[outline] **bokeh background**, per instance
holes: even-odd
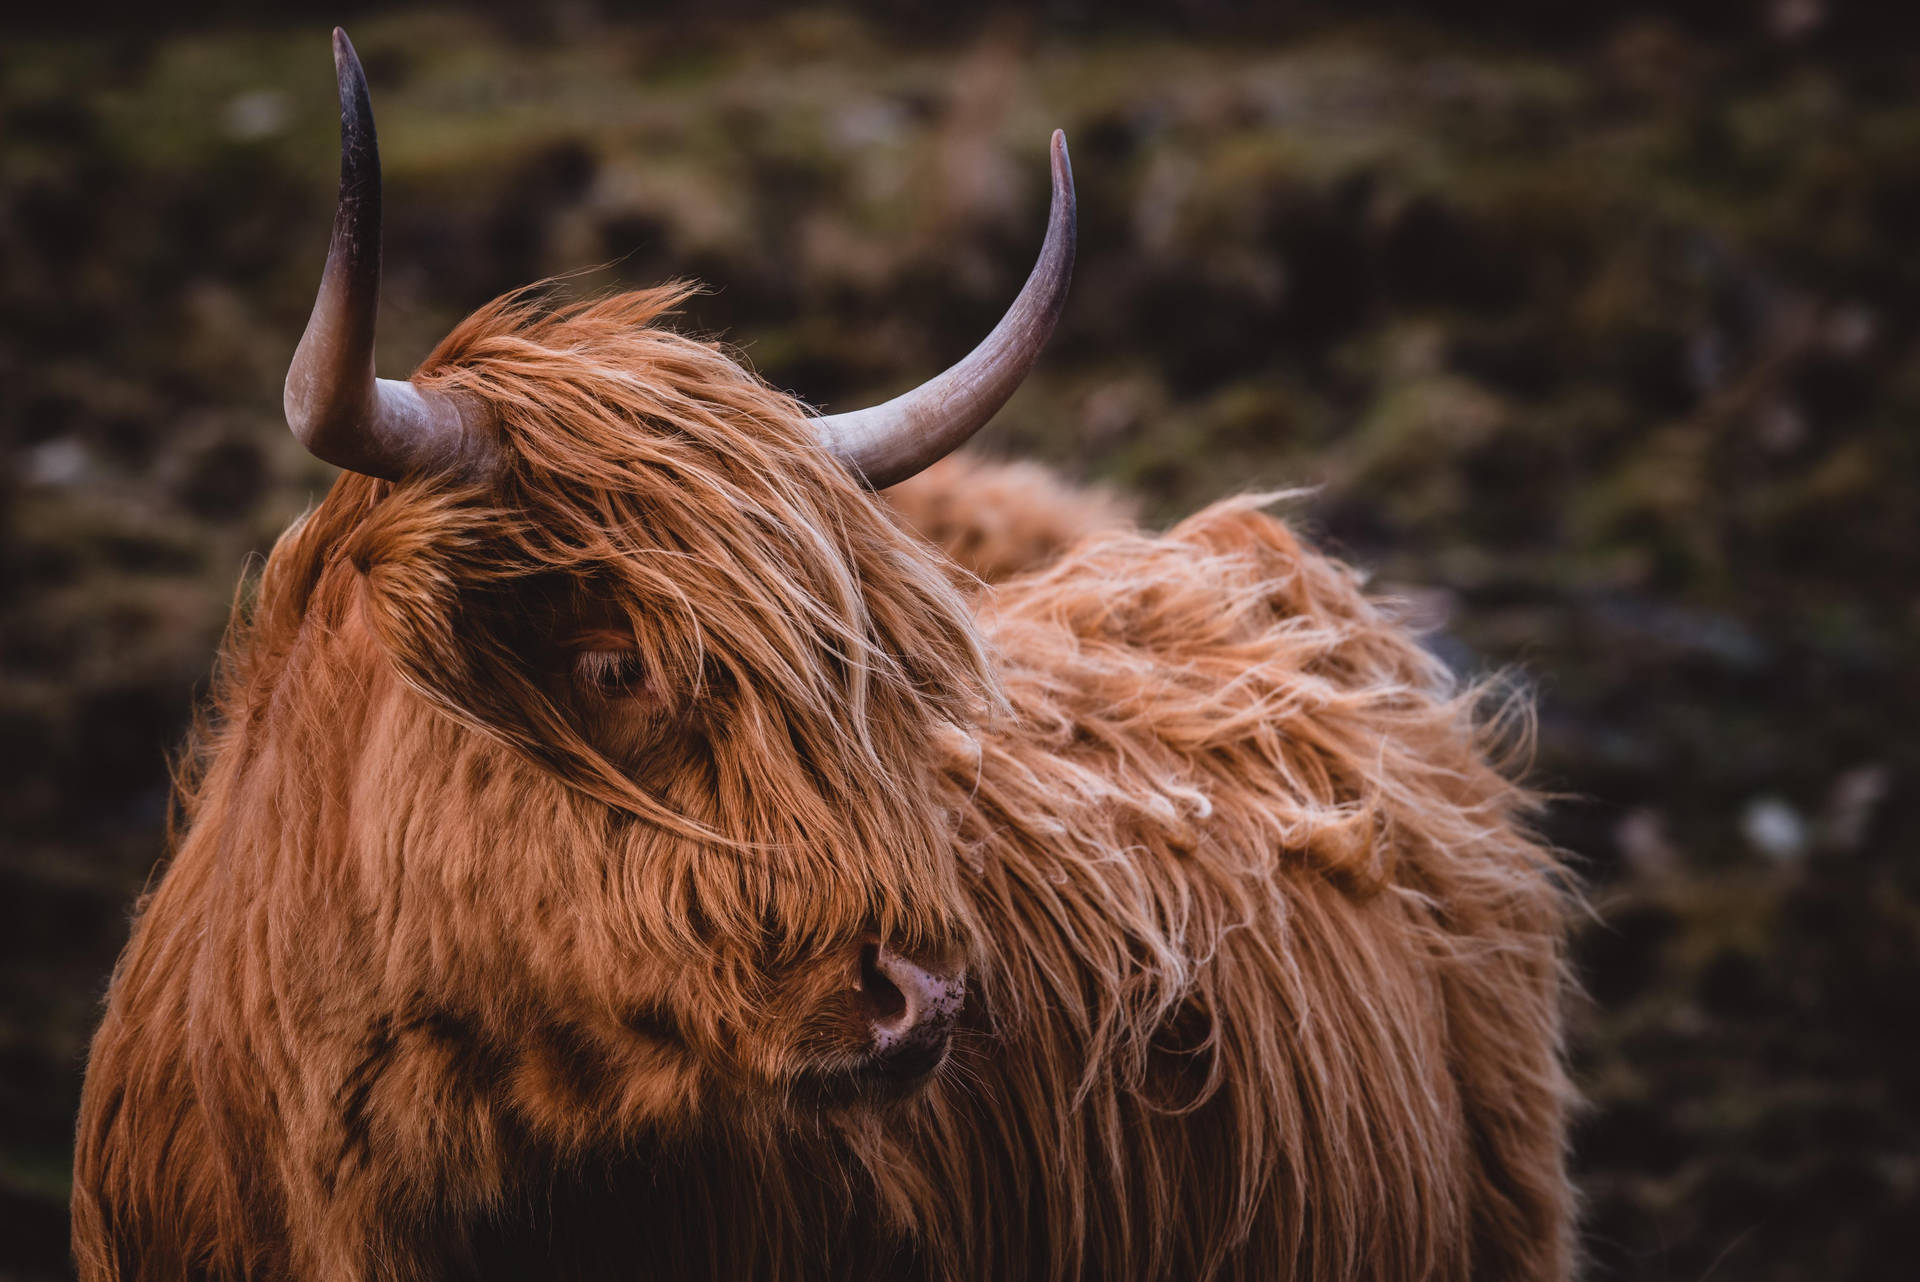
[[[1055,4],[997,11],[882,3],[798,10],[716,0],[661,19],[593,7],[387,10],[293,5],[78,6],[5,19],[0,83],[0,1278],[63,1277],[68,1150],[85,1044],[133,903],[163,847],[168,771],[244,566],[330,482],[280,421],[280,383],[320,271],[338,162],[328,26],[347,21],[372,77],[389,184],[382,372],[400,375],[465,311],[508,288],[558,273],[578,292],[692,276],[712,284],[680,323],[730,340],[767,379],[833,409],[888,395],[965,352],[1020,284],[1043,228],[1047,131],[1069,130],[1081,198],[1081,252],[1071,307],[1041,368],[980,444],[1125,490],[1158,522],[1244,486],[1317,486],[1291,512],[1316,538],[1413,600],[1462,672],[1517,671],[1539,692],[1538,783],[1560,794],[1547,825],[1589,881],[1574,1059],[1592,1104],[1577,1132],[1592,1277],[1683,1280],[1913,1277],[1920,1243],[1920,389],[1920,12],[1896,3],[1506,4]]]

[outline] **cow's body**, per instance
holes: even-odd
[[[981,929],[993,942],[951,1069],[899,1114],[904,1125],[802,1128],[737,1152],[722,1126],[569,1155],[528,1136],[474,1089],[529,1070],[449,1023],[368,1031],[379,1054],[351,1067],[334,1108],[349,1115],[386,1096],[376,1074],[406,1066],[389,1099],[394,1114],[450,1112],[479,1127],[442,1173],[485,1188],[484,1206],[443,1218],[426,1188],[361,1214],[400,1214],[422,1265],[448,1276],[749,1276],[784,1268],[797,1276],[1554,1278],[1567,1272],[1570,1209],[1561,1152],[1567,1091],[1557,1061],[1561,903],[1550,859],[1513,826],[1525,799],[1487,767],[1469,718],[1433,661],[1363,599],[1353,579],[1255,510],[1228,504],[1159,537],[1098,530],[1054,564],[980,592],[981,628],[1000,655],[1011,713],[952,745],[944,780]],[[152,1206],[204,1240],[251,1230],[209,1219],[225,1204],[212,1169],[187,1179],[208,1123],[190,1085],[155,1084],[174,1116],[147,1116],[181,1160],[153,1174],[178,1189]],[[193,1042],[194,1011],[184,1007],[105,1029],[97,1058],[138,1055],[169,1075],[214,1052]],[[996,468],[952,471],[978,526],[1000,528]],[[339,1138],[381,1144],[396,1123],[364,1119]],[[1092,525],[1095,513],[1058,494],[1041,510]],[[178,1276],[177,1261],[156,1255],[127,1276]],[[546,1085],[591,1112],[593,1083]],[[549,1048],[530,1057],[564,1084],[565,1056]],[[169,880],[161,895],[207,893]]]

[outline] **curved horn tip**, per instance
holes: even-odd
[[[350,75],[363,80],[364,76],[355,48],[344,29],[336,26],[332,33],[332,49],[337,73],[344,85]]]
[[[1067,230],[1071,233],[1077,232],[1077,227],[1072,225],[1077,220],[1076,202],[1070,157],[1064,130],[1055,128],[1051,137],[1050,152],[1053,199],[1056,214],[1064,213],[1070,225]]]
[[[370,94],[364,69],[353,44],[343,28],[337,27],[333,29],[332,46],[338,87],[343,113],[350,117],[363,117],[366,125],[371,125],[371,109]]]
[[[1038,260],[1018,296],[991,333],[958,363],[913,389],[877,406],[817,418],[814,423],[824,445],[870,489],[883,489],[915,474],[962,444],[1005,404],[1031,369],[1063,311],[1075,257],[1076,207],[1064,131],[1054,130],[1050,142],[1051,194],[1047,233]]]
[[[341,155],[339,192],[328,253],[313,311],[291,362],[283,392],[283,406],[290,428],[312,454],[341,468],[391,480],[422,472],[482,473],[495,463],[486,416],[439,392],[421,390],[406,382],[375,378],[374,347],[380,280],[381,178],[377,139],[367,81],[356,51],[342,28],[333,29],[333,45],[340,104]]]

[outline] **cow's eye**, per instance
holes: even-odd
[[[604,697],[611,698],[641,693],[646,683],[645,666],[638,651],[629,649],[590,649],[576,652],[573,661],[574,678],[582,688]]]

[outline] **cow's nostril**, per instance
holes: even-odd
[[[860,999],[869,1028],[875,1065],[892,1077],[906,1079],[930,1073],[944,1058],[965,993],[964,970],[936,967],[910,958],[881,944],[871,943],[861,950]]]
[[[877,1026],[897,1020],[905,1013],[908,1004],[905,995],[880,967],[878,956],[881,947],[877,944],[869,944],[862,948],[860,982],[860,990],[870,1022]]]

